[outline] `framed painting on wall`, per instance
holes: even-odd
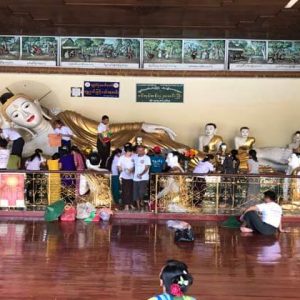
[[[0,65],[18,65],[20,58],[21,53],[20,52],[20,37],[18,36],[0,36]]]
[[[184,40],[184,61],[183,68],[190,70],[224,70],[225,66],[225,40],[199,40],[191,39],[189,40]]]
[[[145,69],[182,69],[183,65],[182,64],[182,51],[183,41],[176,39],[143,39],[143,61]]]
[[[262,70],[267,69],[267,42],[258,40],[228,40],[228,54],[229,70]]]
[[[290,71],[294,70],[299,71],[300,69],[300,41],[268,41],[268,66],[270,70],[282,71],[286,71],[286,70]]]
[[[22,51],[20,64],[30,66],[57,66],[57,56],[58,38],[54,37],[46,36],[25,36],[21,38]]]
[[[120,38],[98,38],[76,37],[63,37],[61,40],[61,66],[74,67],[108,68],[126,68],[137,69],[140,65],[140,39]]]

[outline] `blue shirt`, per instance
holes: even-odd
[[[153,173],[161,173],[163,171],[165,162],[165,158],[163,156],[159,155],[152,155],[151,157],[150,155],[151,163],[150,172]]]

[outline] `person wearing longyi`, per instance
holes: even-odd
[[[1,128],[0,131],[2,138],[6,139],[8,142],[12,142],[12,146],[11,155],[16,155],[20,157],[21,159],[22,155],[23,149],[25,142],[21,135],[14,129],[8,128]]]
[[[102,116],[102,117],[101,121],[98,126],[97,130],[98,134],[97,141],[97,149],[99,154],[101,158],[101,163],[100,167],[105,169],[107,160],[108,159],[110,155],[111,141],[111,132],[109,126],[109,117],[106,115]]]

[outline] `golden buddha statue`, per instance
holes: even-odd
[[[223,142],[223,140],[221,136],[216,135],[217,131],[217,125],[213,123],[209,123],[205,125],[205,135],[200,136],[199,139],[199,150],[206,153],[211,154],[215,154],[219,151],[220,147],[220,146]]]
[[[98,123],[83,116],[76,112],[70,111],[59,112],[55,115],[49,113],[40,105],[39,100],[33,100],[29,95],[6,93],[1,96],[2,109],[1,107],[2,126],[5,121],[8,122],[10,127],[18,128],[26,141],[23,152],[24,157],[31,155],[35,148],[40,148],[45,155],[53,155],[57,149],[49,145],[48,135],[54,133],[51,122],[56,119],[60,120],[73,131],[73,143],[83,149],[92,147],[96,148],[97,132],[97,127]],[[137,137],[141,137],[145,146],[152,147],[156,145],[162,148],[175,150],[184,149],[188,149],[189,147],[175,141],[175,133],[169,128],[159,125],[141,122],[134,122],[130,123],[110,124],[110,130],[112,133],[112,147],[121,147],[128,142],[134,142]]]
[[[238,157],[240,161],[240,169],[246,171],[248,167],[248,153],[253,147],[255,143],[255,138],[253,137],[249,137],[250,129],[247,127],[241,127],[240,130],[240,136],[235,137],[235,147],[238,151]]]

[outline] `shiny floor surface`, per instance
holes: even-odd
[[[196,240],[193,244],[174,244],[174,233],[168,229],[164,223],[154,223],[150,221],[127,221],[116,220],[109,225],[79,222],[73,223],[51,223],[23,221],[0,221],[0,299],[128,299],[146,299],[160,292],[158,274],[165,260],[173,258],[185,261],[194,277],[194,284],[188,293],[200,300],[244,300],[257,299],[261,300],[292,299],[300,299],[300,224],[291,224],[287,226],[290,231],[275,238],[256,236],[241,236],[238,230],[221,228],[215,223],[192,223],[195,232]]]

